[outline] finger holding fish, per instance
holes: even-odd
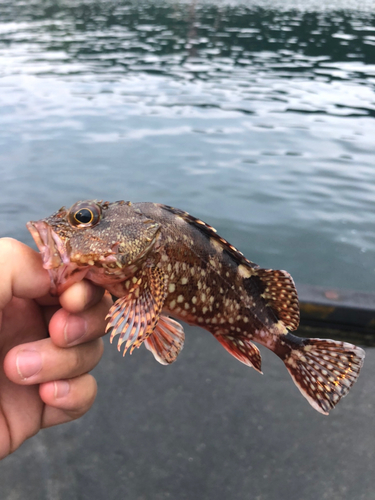
[[[59,296],[59,301],[61,306],[70,313],[79,313],[90,308],[101,301],[105,291],[102,287],[97,286],[87,280],[82,280],[81,282],[75,283],[71,286]],[[111,300],[109,296],[109,301]]]
[[[2,284],[0,292],[0,310],[4,309],[6,305],[10,302],[13,296],[26,299],[34,299],[47,295],[50,287],[50,278],[47,271],[42,268],[42,260],[40,255],[34,250],[22,243],[11,238],[0,238],[0,263],[2,275]]]
[[[59,380],[40,384],[39,390],[39,394],[45,405],[42,416],[41,427],[44,428],[68,422],[79,418],[87,412],[94,403],[97,392],[97,385],[95,379],[89,373],[84,375],[66,380]]]
[[[91,341],[68,349],[56,346],[50,338],[19,345],[10,350],[7,354],[4,360],[4,370],[6,375],[10,381],[20,385],[32,385],[76,377],[84,374],[92,370],[98,364],[103,352],[103,343],[101,339]]]
[[[106,315],[112,304],[112,300],[108,293],[104,295],[100,292],[99,296],[102,295],[100,301],[91,307],[84,307],[83,302],[81,309],[77,309],[72,301],[77,294],[80,283],[78,283],[71,288],[77,288],[70,293],[70,288],[64,293],[65,297],[63,301],[64,307],[55,312],[50,321],[49,326],[49,331],[51,338],[55,345],[64,348],[92,341],[99,338],[105,334],[105,327],[106,323],[105,319]],[[98,295],[94,289],[95,299],[97,301]],[[90,284],[84,284],[84,288],[89,288]],[[91,284],[91,288],[99,289]],[[73,309],[78,312],[69,312]],[[87,305],[91,304],[89,299]]]

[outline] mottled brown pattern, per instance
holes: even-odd
[[[134,203],[128,202],[104,203],[92,200],[77,203],[68,210],[63,208],[48,218],[27,224],[42,254],[44,265],[51,275],[52,291],[59,294],[74,282],[86,278],[104,287],[118,299],[110,310],[107,330],[113,338],[119,334],[118,349],[125,343],[124,352],[144,344],[161,364],[173,363],[184,346],[184,334],[182,326],[168,315],[202,327],[214,335],[224,348],[240,361],[261,372],[261,358],[259,350],[251,341],[265,345],[282,359],[300,391],[315,409],[325,414],[345,395],[357,378],[365,356],[361,349],[346,343],[315,339],[299,339],[288,332],[297,329],[299,322],[298,296],[292,278],[287,272],[261,268],[244,257],[242,253],[217,234],[215,229],[187,213],[175,208],[151,203]]]
[[[156,251],[160,257],[157,265],[164,271],[168,283],[164,309],[173,315],[190,323],[199,325],[218,335],[235,333],[244,337],[262,340],[265,328],[278,335],[287,332],[285,326],[279,323],[278,316],[282,312],[269,306],[271,299],[261,296],[274,272],[284,278],[283,287],[287,286],[292,290],[286,290],[292,297],[291,303],[288,309],[295,319],[294,328],[298,327],[298,300],[293,281],[285,271],[266,271],[267,275],[262,285],[263,271],[257,265],[249,261],[237,250],[225,240],[216,234],[215,230],[201,221],[180,210],[153,204],[135,204],[141,211],[161,224],[163,228]]]

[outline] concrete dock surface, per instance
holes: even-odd
[[[91,411],[80,420],[40,432],[0,464],[0,500],[118,500],[206,500],[375,500],[375,383],[375,348],[366,348],[366,361],[358,381],[347,396],[328,417],[317,413],[300,394],[282,363],[274,354],[261,347],[264,376],[232,358],[209,333],[198,328],[185,326],[186,338],[185,346],[177,361],[171,366],[161,366],[144,347],[123,358],[105,337],[105,355],[95,371],[99,388],[98,397]]]

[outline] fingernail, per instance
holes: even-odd
[[[23,350],[18,353],[16,360],[16,365],[18,373],[22,379],[26,379],[37,374],[41,370],[42,366],[42,358],[39,352],[27,350]]]
[[[70,383],[67,381],[64,380],[60,381],[55,381],[54,384],[54,395],[56,399],[64,397],[69,393],[70,389]]]
[[[86,334],[87,330],[87,321],[83,318],[73,315],[69,315],[67,319],[66,324],[64,330],[64,336],[67,344],[71,344],[71,343],[75,342]]]

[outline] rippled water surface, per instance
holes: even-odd
[[[375,167],[375,17],[368,3],[339,2],[330,7],[305,3],[298,9],[287,3],[195,2],[14,1],[0,3],[0,187],[1,233],[31,242],[24,225],[27,220],[44,216],[64,205],[70,205],[78,199],[97,198],[162,202],[183,208],[213,225],[252,260],[264,266],[287,268],[298,282],[375,291],[374,183]]]

